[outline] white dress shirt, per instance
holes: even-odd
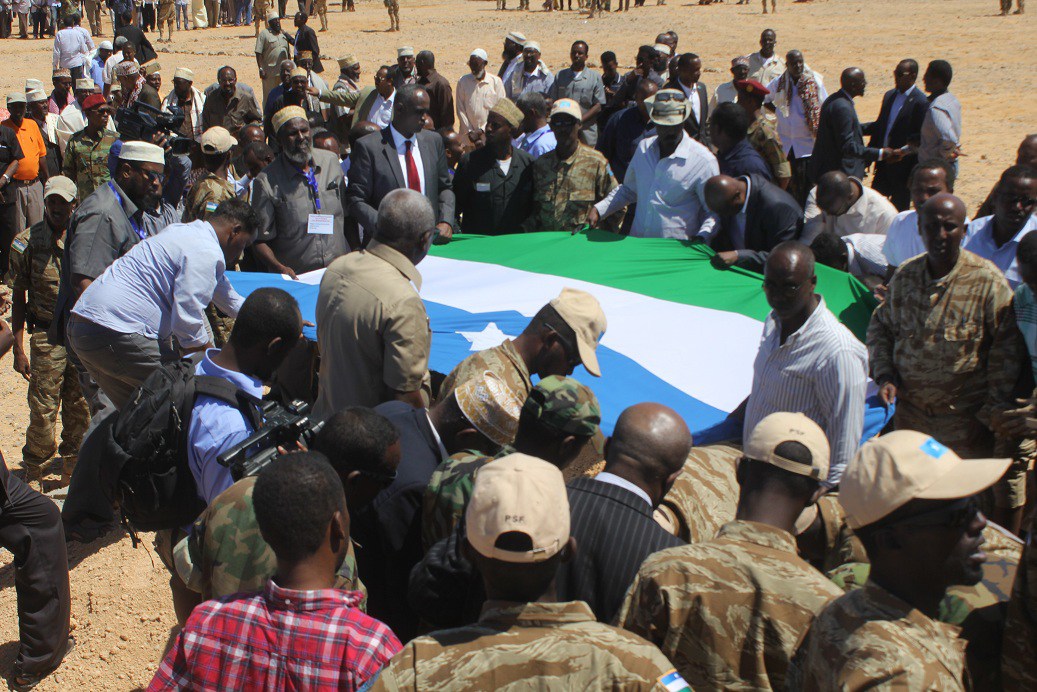
[[[704,203],[702,188],[709,178],[719,174],[718,162],[712,152],[684,132],[680,143],[671,155],[661,160],[657,136],[646,138],[638,144],[622,183],[594,206],[604,218],[636,201],[637,205],[631,232],[631,236],[688,239],[701,235],[710,238],[717,230],[717,218]]]
[[[754,367],[752,387],[745,413],[743,436],[745,440],[762,419],[774,412],[800,412],[812,419],[825,431],[831,448],[829,483],[836,484],[861,443],[868,380],[866,347],[829,311],[822,297],[818,306],[802,326],[780,344],[781,327],[773,312],[767,317]]]
[[[811,156],[815,141],[815,136],[810,130],[806,122],[802,101],[797,87],[793,84],[788,116],[783,115],[782,108],[777,109],[776,113],[778,133],[785,153],[788,157],[791,150],[798,159]],[[780,76],[770,82],[767,86],[771,93],[766,97],[767,102],[774,102],[776,97],[786,99],[786,93],[776,94]],[[821,75],[815,71],[813,74],[818,86],[818,94],[819,102],[823,103],[828,96]]]
[[[679,80],[676,81],[684,93],[694,115],[694,119],[697,123],[700,119],[701,105],[700,100],[697,95],[697,82],[689,87]]]
[[[1004,274],[1010,285],[1014,289],[1023,282],[1019,273],[1016,258],[1018,245],[1024,236],[1037,229],[1037,215],[1031,214],[1024,226],[1017,232],[1015,236],[999,247],[994,240],[993,236],[994,216],[988,216],[974,220],[968,226],[963,248],[993,262]]]
[[[73,313],[116,332],[141,335],[151,339],[164,340],[173,334],[182,348],[193,348],[210,342],[205,311],[210,301],[231,318],[236,316],[243,300],[225,276],[226,261],[214,229],[206,220],[185,224],[172,224],[163,231],[140,242],[106,269],[84,292],[73,309]]]
[[[392,122],[394,101],[396,94],[395,88],[393,92],[388,99],[383,98],[380,94],[377,95],[368,115],[368,120],[377,125],[382,130]]]
[[[919,229],[917,211],[912,209],[901,212],[896,216],[888,228],[883,248],[883,253],[890,266],[898,267],[906,261],[927,251]]]
[[[614,474],[607,472],[602,472],[594,476],[594,480],[616,486],[624,489],[634,494],[643,500],[652,508],[652,503],[651,499],[645,491],[630,481]]]
[[[406,154],[407,149],[406,142],[411,142],[411,153],[417,168],[421,191],[424,195],[425,189],[425,175],[416,135],[406,138],[393,127],[390,124],[390,130],[397,152],[399,163],[404,176],[404,187],[408,187],[407,173]]]
[[[848,273],[862,280],[869,276],[873,276],[884,280],[888,270],[888,264],[883,252],[885,236],[867,233],[858,233],[847,235],[842,238],[847,247],[848,257]]]
[[[737,89],[733,82],[724,82],[717,87],[712,98],[709,103],[709,111],[713,112],[719,104],[730,102],[733,103],[737,101]]]
[[[468,143],[468,131],[484,129],[490,109],[506,96],[504,86],[500,78],[486,71],[481,79],[477,78],[471,73],[462,76],[457,84],[455,99],[459,126],[458,133]]]
[[[58,30],[54,38],[53,53],[53,66],[55,70],[61,68],[68,69],[83,66],[86,62],[87,58],[94,49],[94,44],[88,32],[79,25]]]
[[[869,233],[885,235],[889,227],[898,214],[897,210],[888,199],[871,188],[866,186],[859,180],[853,177],[849,179],[861,189],[861,196],[842,216],[833,216],[821,210],[816,203],[817,186],[810,190],[805,208],[804,220],[805,222],[804,237],[812,238],[821,232],[832,232],[841,237],[856,233]]]
[[[104,83],[110,85],[113,83],[114,68],[123,60],[123,53],[121,50],[112,54],[105,62],[103,69],[103,73]]]

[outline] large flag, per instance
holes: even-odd
[[[580,366],[574,376],[592,388],[601,403],[605,430],[610,432],[619,413],[630,404],[646,401],[662,402],[681,412],[701,443],[722,436],[724,418],[749,394],[753,366],[768,309],[760,275],[738,269],[719,270],[711,264],[712,251],[703,246],[667,239],[640,239],[594,231],[587,234],[541,233],[494,237],[456,236],[450,244],[435,247],[419,267],[423,279],[421,292],[433,331],[430,369],[446,373],[470,353],[494,346],[520,333],[532,316],[566,286],[585,290],[599,299],[609,324],[598,350],[602,378],[594,378]],[[828,307],[862,340],[875,302],[866,288],[850,275],[818,266],[819,289]],[[313,322],[320,272],[314,272],[295,282],[273,275],[231,273],[231,281],[243,295],[259,285],[279,285],[295,294],[306,318]]]

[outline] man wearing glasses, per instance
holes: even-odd
[[[831,449],[830,466],[824,483],[830,487],[838,484],[843,473],[858,448],[863,429],[867,381],[867,353],[865,348],[826,306],[823,297],[815,292],[817,280],[813,252],[801,242],[789,241],[776,246],[766,260],[763,287],[771,312],[765,323],[758,353],[754,362],[752,388],[748,399],[732,414],[732,418],[743,422],[744,439],[748,439],[760,421],[775,412],[790,411],[804,413],[824,430]]]

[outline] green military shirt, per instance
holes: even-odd
[[[62,174],[76,182],[80,203],[95,190],[110,180],[110,171],[108,165],[108,157],[112,144],[117,140],[117,135],[107,130],[103,130],[98,137],[92,137],[85,129],[73,134],[66,146]]]
[[[528,368],[515,347],[513,340],[507,339],[501,345],[472,354],[459,363],[442,382],[437,397],[440,400],[446,399],[460,384],[481,376],[488,371],[498,375],[513,392],[523,401],[527,398],[533,386]]]
[[[598,622],[587,604],[581,601],[562,603],[522,603],[487,601],[477,624],[438,632],[412,640],[391,659],[373,685],[372,690],[472,691],[536,689],[544,691],[605,690],[676,692],[689,689],[664,656],[652,644],[630,633]]]
[[[750,124],[747,134],[747,140],[766,162],[772,171],[773,180],[776,184],[780,179],[791,179],[791,166],[784,152],[781,141],[774,124],[761,113],[754,122]]]
[[[869,580],[863,587],[845,594],[831,603],[818,615],[796,653],[789,671],[789,689],[811,691],[876,689],[965,691],[965,640],[959,637],[959,628],[930,618],[873,582]]]
[[[591,207],[606,196],[617,184],[606,159],[601,153],[580,143],[575,151],[568,159],[560,160],[557,149],[543,155],[533,163],[533,211],[528,222],[532,231],[554,231],[571,230],[583,224]],[[604,221],[606,226],[613,222],[617,214]]]
[[[799,640],[807,630],[816,613],[842,593],[837,587],[797,555],[795,540],[788,532],[760,523],[737,520],[724,525],[712,541],[661,550],[648,558],[640,569],[617,616],[617,623],[656,644],[695,690],[744,688],[784,690],[788,664]]]
[[[510,445],[505,445],[498,454],[493,457],[467,451],[453,455],[439,465],[432,475],[424,494],[422,513],[422,534],[423,545],[426,551],[437,542],[449,536],[456,526],[461,520],[472,494],[476,470],[493,460],[516,452]]]
[[[45,325],[53,318],[60,281],[60,265],[63,254],[63,233],[56,238],[46,218],[16,236],[12,242],[6,283],[15,292],[26,292],[26,316],[28,321]]]
[[[220,203],[235,196],[235,186],[226,179],[211,173],[208,173],[193,185],[186,201],[183,216],[183,222],[187,223],[196,220],[205,220],[217,207]]]
[[[215,498],[194,523],[188,536],[174,547],[174,559],[177,572],[191,590],[201,593],[206,600],[238,593],[262,592],[265,583],[276,571],[276,558],[272,550],[262,537],[254,513],[252,495],[257,478],[249,477],[236,483]],[[360,592],[363,596],[358,605],[362,610],[366,609],[366,589],[358,576],[354,550],[351,542],[339,571],[335,587]]]

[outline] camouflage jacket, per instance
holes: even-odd
[[[60,276],[60,266],[63,254],[63,235],[55,241],[49,223],[44,219],[16,236],[12,242],[10,250],[9,270],[5,282],[16,293],[26,291],[26,321],[48,323],[53,317],[58,291]]]
[[[771,170],[775,184],[782,178],[791,178],[791,166],[785,154],[775,125],[761,113],[749,127],[747,134],[747,141],[761,156],[767,163]]]
[[[597,622],[586,603],[579,601],[563,603],[517,603],[488,601],[477,624],[436,632],[411,641],[389,663],[374,683],[373,690],[468,691],[537,689],[546,691],[637,690],[682,690],[687,689],[664,656],[648,642],[628,632]]]
[[[675,535],[689,543],[697,543],[713,539],[722,525],[734,520],[739,493],[739,486],[735,477],[737,466],[742,454],[740,446],[728,444],[718,444],[692,448],[680,474],[658,508],[658,512],[674,530]]]
[[[695,690],[744,688],[784,690],[787,666],[797,643],[819,611],[842,592],[796,554],[796,545],[791,533],[756,522],[734,521],[723,526],[715,540],[663,550],[649,557],[640,569],[617,616],[617,623],[656,644]]]
[[[959,628],[932,619],[869,580],[863,587],[845,594],[833,602],[818,615],[796,653],[789,671],[789,689],[812,691],[880,689],[965,691],[965,640],[959,638]]]
[[[113,143],[117,140],[117,135],[107,130],[103,130],[98,138],[91,137],[85,129],[73,134],[66,147],[61,173],[75,182],[78,190],[78,198],[80,203],[95,190],[110,180],[110,170],[108,166],[109,152]]]
[[[189,534],[174,548],[174,559],[178,574],[190,589],[199,593],[207,600],[237,593],[249,593],[262,591],[266,582],[276,571],[276,559],[271,548],[262,538],[254,513],[252,499],[256,477],[249,477],[239,481],[215,498],[195,521]],[[339,568],[336,588],[359,592],[363,595],[357,607],[366,611],[366,589],[358,576],[354,549],[350,542],[343,564]]]
[[[897,386],[896,427],[924,430],[965,457],[981,432],[976,426],[990,428],[992,414],[1014,406],[1013,392],[1024,358],[1024,346],[1015,321],[1012,305],[1013,294],[999,269],[989,261],[962,249],[957,265],[944,278],[932,279],[925,255],[903,263],[889,284],[888,298],[874,311],[867,334],[871,375],[876,382],[891,378]]]
[[[1030,541],[1023,551],[1015,578],[1007,613],[1002,656],[1003,683],[1006,690],[1037,690],[1037,595],[1037,519],[1036,514],[1030,530]]]
[[[437,542],[447,537],[461,520],[471,496],[474,483],[474,477],[477,470],[492,460],[515,452],[514,448],[506,444],[498,454],[492,457],[468,451],[453,455],[439,465],[432,475],[424,494],[422,513],[422,542],[426,551]]]
[[[471,379],[482,376],[484,372],[489,371],[501,377],[510,389],[524,401],[533,387],[530,374],[526,365],[517,351],[512,340],[508,339],[499,346],[474,353],[463,360],[455,367],[441,384],[437,398],[443,400],[452,393],[457,386]]]
[[[567,159],[561,161],[556,149],[545,154],[533,162],[533,211],[529,218],[531,231],[569,231],[582,226],[591,207],[606,196],[617,184],[605,157],[592,148],[579,144],[574,154]],[[614,214],[604,221],[602,226],[615,229],[622,220],[622,214]]]
[[[195,220],[205,220],[217,207],[220,203],[235,196],[234,185],[224,178],[208,173],[191,187],[186,200],[183,215],[183,222],[187,223]]]
[[[842,565],[849,563],[867,562],[867,555],[860,541],[846,523],[845,512],[839,502],[837,493],[831,493],[823,496],[817,501],[818,510],[824,534],[824,559],[821,570],[826,573]]]

